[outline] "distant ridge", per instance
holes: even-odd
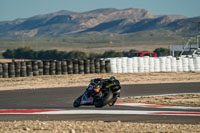
[[[151,13],[144,9],[139,9],[131,8],[122,10],[113,8],[101,8],[103,9],[98,9],[90,11],[78,13],[79,12],[73,12],[64,10],[48,14],[39,15],[28,18],[21,19],[17,19],[12,21],[8,21],[0,22],[0,39],[5,38],[3,37],[10,38],[16,38],[20,36],[24,35],[28,37],[55,37],[68,35],[83,34],[92,33],[90,32],[105,34],[109,33],[118,34],[127,34],[140,32],[153,31],[160,31],[160,30],[172,33],[181,35],[182,36],[189,34],[193,34],[197,33],[196,26],[192,21],[200,21],[200,17],[188,18],[184,16],[178,15],[163,15],[155,16],[151,14]]]

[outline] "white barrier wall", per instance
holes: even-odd
[[[196,71],[200,71],[200,57],[188,58],[177,58],[169,56],[167,57],[160,57],[156,58],[152,57],[135,57],[129,58],[125,57],[117,58],[110,58],[111,66],[111,72],[114,73],[127,73],[146,72],[181,72]]]

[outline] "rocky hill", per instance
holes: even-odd
[[[30,18],[18,19],[12,21],[8,21],[0,22],[0,38],[16,38],[21,36],[32,37],[40,37],[42,36],[53,37],[78,34],[95,33],[99,33],[103,34],[105,33],[124,34],[135,33],[149,31],[158,31],[156,30],[169,31],[178,34],[183,35],[191,33],[197,33],[197,25],[191,22],[196,21],[200,21],[200,17],[190,18],[183,16],[176,15],[154,16],[149,12],[143,9],[126,9],[122,10],[111,8],[107,8],[105,9],[99,9],[80,13],[67,11],[65,10],[49,14],[35,16]]]

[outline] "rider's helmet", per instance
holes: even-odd
[[[101,80],[100,82],[100,79],[92,79],[90,82],[90,84],[95,85],[100,84]]]
[[[101,79],[93,79],[90,81],[90,86],[91,84],[90,88],[91,86],[95,92],[99,92],[101,87]]]
[[[109,79],[112,81],[116,80],[116,76],[111,76]]]

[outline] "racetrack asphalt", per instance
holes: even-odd
[[[25,90],[18,90],[4,91],[0,91],[0,109],[51,109],[82,110],[123,110],[146,111],[179,111],[190,112],[188,111],[196,112],[200,112],[200,110],[184,109],[151,108],[139,107],[120,106],[116,105],[112,107],[96,108],[92,106],[85,106],[78,108],[72,108],[73,101],[85,91],[85,87],[64,87],[62,88],[48,88]],[[28,120],[79,120],[83,121],[88,120],[118,121],[144,122],[165,123],[200,123],[200,116],[179,116],[175,115],[171,116],[167,115],[149,115],[117,114],[119,115],[113,114],[49,114],[51,115],[43,114],[24,114],[26,115],[20,114],[0,114],[0,121]],[[157,95],[169,94],[186,93],[200,93],[200,82],[198,83],[175,83],[153,84],[142,84],[126,85],[122,85],[121,97],[140,96]]]

